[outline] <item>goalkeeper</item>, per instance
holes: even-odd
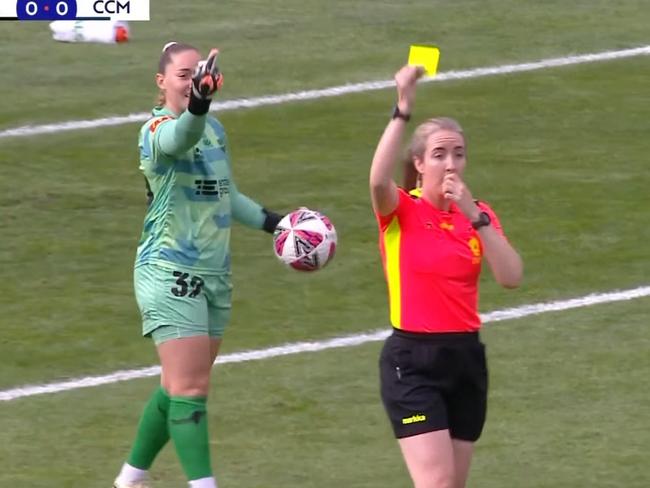
[[[136,298],[143,320],[143,335],[154,339],[162,368],[161,383],[145,405],[132,449],[114,484],[115,488],[148,488],[148,471],[156,456],[171,438],[179,460],[192,488],[217,488],[211,467],[206,407],[211,372],[231,310],[230,236],[232,219],[252,228],[273,232],[281,216],[269,211],[239,191],[233,180],[226,136],[220,121],[208,115],[212,96],[221,88],[223,79],[216,62],[218,51],[214,48],[204,62],[195,47],[178,43],[168,43],[162,51],[156,79],[160,92],[159,105],[154,108],[152,118],[141,128],[139,137],[140,167],[145,176],[149,201],[134,266],[134,283]]]

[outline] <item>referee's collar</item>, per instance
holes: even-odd
[[[420,199],[425,202],[432,208],[438,212],[445,214],[449,214],[453,213],[458,212],[457,205],[452,201],[449,208],[447,211],[440,209],[434,205],[425,198],[423,196],[422,188],[416,188],[409,191],[408,194],[412,197]]]

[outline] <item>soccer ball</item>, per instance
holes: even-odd
[[[285,264],[297,270],[304,271],[314,271],[322,268],[334,257],[337,241],[337,233],[332,223],[324,214],[302,207],[283,217],[277,226],[273,237],[275,254]]]

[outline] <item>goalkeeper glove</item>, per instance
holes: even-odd
[[[218,67],[216,59],[218,54],[218,49],[213,49],[206,60],[200,61],[192,77],[192,87],[188,109],[192,113],[196,115],[203,115],[207,113],[209,109],[212,97],[221,87],[223,83],[223,76]]]
[[[277,226],[283,217],[282,215],[276,213],[263,208],[263,211],[265,215],[265,220],[264,220],[262,229],[267,232],[273,234]]]

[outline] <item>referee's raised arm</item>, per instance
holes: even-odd
[[[406,124],[410,119],[412,107],[415,99],[416,83],[423,73],[423,67],[405,66],[396,73],[395,78],[397,89],[397,101],[391,118],[377,146],[371,165],[369,181],[372,204],[375,211],[378,215],[388,215],[394,211],[398,203],[397,186],[393,178],[395,166],[399,158],[400,145],[402,140]]]

